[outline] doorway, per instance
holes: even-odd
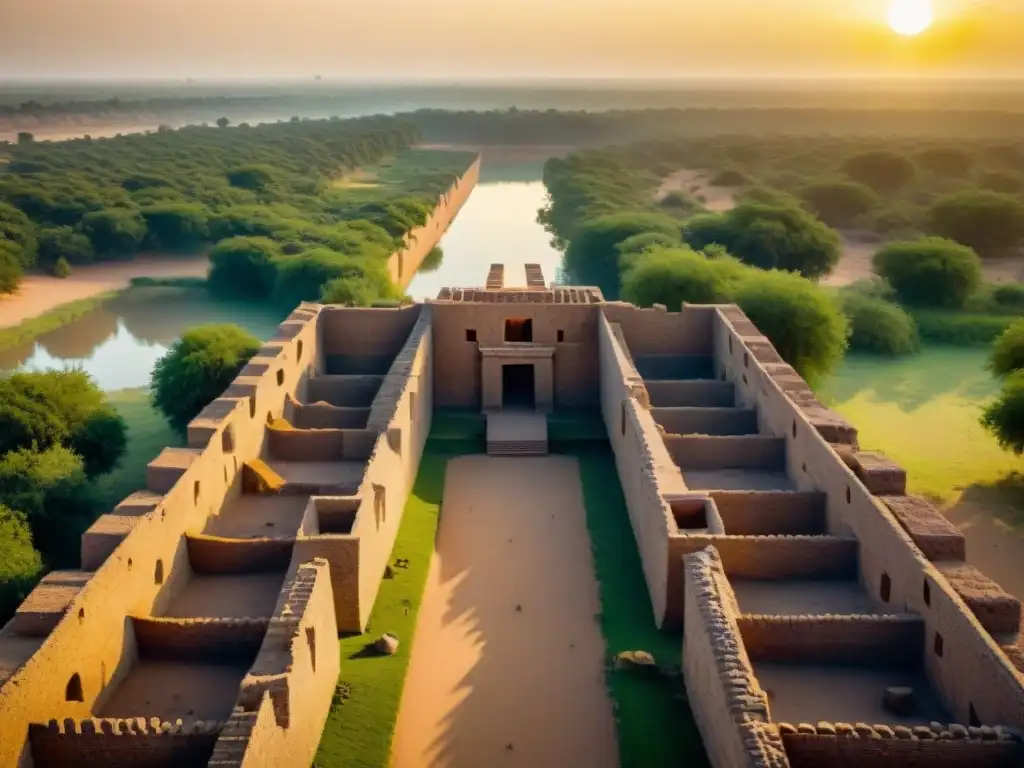
[[[504,408],[526,408],[533,409],[535,405],[535,387],[534,364],[512,364],[502,366],[502,403]]]

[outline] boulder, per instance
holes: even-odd
[[[657,665],[653,656],[649,653],[645,651],[625,651],[618,654],[615,659],[615,667],[618,669],[633,669],[651,671],[657,671]]]
[[[375,649],[382,655],[392,655],[397,651],[399,644],[397,637],[390,633],[384,633],[374,644]]]

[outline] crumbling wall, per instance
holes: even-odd
[[[856,444],[856,430],[819,404],[801,378],[780,359],[770,343],[736,307],[719,308],[714,328],[716,371],[734,383],[739,403],[757,408],[763,432],[786,439],[788,473],[801,490],[819,490],[827,494],[826,513],[829,533],[859,539],[860,578],[866,592],[891,612],[918,614],[925,622],[923,657],[928,677],[956,718],[967,721],[973,717],[983,723],[1024,727],[1024,677],[1012,665],[938,569],[924,555],[886,507],[870,491],[834,448]]]
[[[647,401],[643,382],[617,340],[611,324],[602,315],[598,325],[602,414],[615,458],[630,520],[651,598],[656,623],[660,626],[664,620],[670,584],[669,536],[677,529],[664,494],[682,494],[686,492],[681,473],[668,454],[649,411],[640,404]]]
[[[468,168],[439,199],[433,212],[424,225],[411,230],[405,237],[405,247],[393,254],[388,261],[388,272],[393,283],[403,290],[409,285],[423,261],[435,245],[439,242],[462,207],[469,198],[479,179],[481,158],[478,154]]]
[[[683,668],[689,702],[711,764],[718,768],[782,768],[790,766],[779,735],[770,721],[768,697],[758,684],[736,625],[737,605],[715,549],[708,548],[684,557],[685,611],[683,654]]]
[[[649,309],[642,309],[624,302],[610,302],[603,305],[602,310],[609,323],[619,325],[626,343],[633,357],[657,355],[680,355],[709,356],[713,354],[712,329],[715,318],[713,307],[692,305],[684,305],[680,311],[669,312],[659,305]]]
[[[318,305],[303,305],[290,315],[226,391],[188,426],[188,447],[164,450],[148,467],[149,491],[125,500],[135,514],[102,516],[83,538],[83,549],[96,571],[65,607],[47,637],[26,639],[8,628],[0,632],[0,657],[20,660],[0,669],[0,765],[16,764],[25,746],[29,722],[47,722],[54,717],[86,718],[103,703],[103,696],[114,690],[134,662],[135,642],[127,616],[160,615],[190,574],[185,532],[204,530],[209,517],[219,511],[226,498],[240,492],[240,467],[262,452],[267,415],[281,416],[286,393],[300,390],[316,361]]]

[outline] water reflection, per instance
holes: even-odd
[[[154,365],[172,343],[188,328],[207,323],[237,323],[261,339],[268,339],[286,314],[275,308],[244,303],[214,300],[202,289],[141,287],[132,289],[70,324],[38,338],[35,342],[0,352],[0,370],[40,371],[54,368],[77,367],[94,377],[100,387],[108,391],[147,386]]]
[[[508,286],[525,286],[524,263],[540,263],[548,283],[558,278],[563,253],[551,247],[549,235],[536,220],[536,213],[546,202],[546,189],[540,181],[503,183],[481,183],[476,188],[441,242],[444,253],[443,262],[436,271],[416,274],[408,289],[408,294],[417,300],[436,297],[441,288],[448,286],[483,286],[490,263],[505,263],[505,281]]]

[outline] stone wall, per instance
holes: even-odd
[[[757,682],[743,646],[736,623],[738,608],[716,552],[713,547],[685,556],[685,612],[683,654],[683,668],[689,701],[696,703],[692,708],[710,763],[717,768],[782,768],[790,766],[778,732],[770,722],[768,698]]]
[[[822,406],[791,368],[780,361],[773,347],[736,308],[718,308],[714,329],[716,372],[735,384],[739,404],[757,408],[762,431],[786,439],[788,473],[801,490],[819,490],[827,494],[826,512],[828,529],[833,535],[852,536],[864,544],[858,549],[861,581],[868,594],[892,612],[918,614],[925,623],[923,658],[928,677],[956,718],[969,722],[971,710],[982,723],[1000,723],[1019,728],[1024,726],[1024,676],[1015,669],[936,566],[929,561],[890,512],[845,463],[833,445],[856,444],[856,431]],[[882,583],[886,583],[887,601],[882,594]],[[943,649],[941,656],[934,652],[936,645]]]
[[[407,288],[425,258],[440,240],[474,189],[479,179],[481,159],[479,154],[468,168],[439,199],[433,213],[423,226],[414,229],[405,236],[406,246],[392,255],[388,261],[388,271],[392,282],[403,290]]]
[[[83,768],[177,768],[183,764],[200,765],[209,759],[224,724],[216,721],[193,721],[162,724],[155,719],[151,724],[143,718],[133,719],[96,719],[52,721],[47,725],[33,723],[28,730],[32,752],[39,764],[59,766],[71,765]]]
[[[687,492],[680,472],[665,449],[653,419],[644,404],[647,400],[642,380],[616,336],[620,332],[602,315],[599,319],[597,331],[600,361],[601,409],[616,463],[636,544],[640,553],[656,623],[660,626],[664,620],[668,597],[670,560],[669,540],[676,527],[665,494],[681,494]]]

